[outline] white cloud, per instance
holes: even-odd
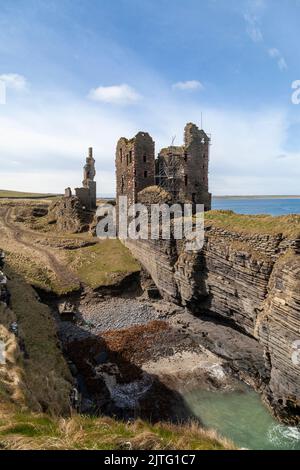
[[[244,16],[247,26],[246,30],[248,34],[252,41],[256,43],[264,41],[263,40],[263,35],[259,25],[257,17],[248,13],[247,12]]]
[[[122,85],[104,86],[100,86],[97,88],[90,90],[88,97],[93,100],[111,104],[124,105],[133,104],[140,100],[141,96],[132,87],[127,84],[120,84]]]
[[[271,58],[277,60],[277,64],[280,70],[284,70],[287,69],[287,64],[285,60],[280,51],[276,48],[272,48],[268,50],[268,52]]]
[[[9,74],[4,74],[0,75],[0,81],[1,81],[5,84],[7,88],[9,88],[13,89],[17,91],[25,91],[28,87],[28,83],[25,77],[22,75],[14,73],[7,73]]]
[[[246,22],[247,27],[246,29],[247,33],[251,39],[255,43],[264,43],[264,38],[260,26],[260,20],[261,12],[266,4],[262,1],[258,1],[252,5],[252,9],[256,12],[256,14],[250,13],[245,13],[244,18]],[[269,48],[268,53],[271,58],[277,61],[278,68],[282,71],[287,69],[288,67],[285,59],[281,53],[277,48]]]
[[[0,114],[0,126],[1,132],[0,147],[1,189],[30,190],[40,192],[62,192],[66,186],[75,187],[81,184],[83,166],[88,146],[93,146],[96,160],[98,193],[113,193],[115,188],[114,159],[116,142],[120,136],[132,137],[140,130],[149,131],[156,143],[156,153],[163,146],[170,145],[172,136],[176,135],[176,145],[180,145],[183,139],[183,130],[185,123],[192,121],[200,126],[201,112],[203,112],[204,128],[212,137],[210,164],[210,189],[215,194],[274,194],[280,192],[284,194],[296,193],[300,176],[300,154],[290,152],[285,148],[289,120],[284,110],[278,109],[267,109],[256,112],[250,112],[225,108],[201,107],[195,102],[182,104],[181,97],[177,101],[176,94],[170,99],[155,89],[155,94],[142,102],[143,106],[132,110],[115,107],[98,108],[85,101],[56,99],[56,102],[47,100],[47,95],[43,100],[36,103],[30,97],[30,107],[15,108],[5,107],[5,113]],[[286,155],[286,160],[277,156]]]
[[[204,88],[204,87],[200,81],[196,80],[191,80],[187,81],[181,81],[174,84],[172,86],[173,89],[186,90],[190,90],[188,91],[195,90],[203,90]]]
[[[77,187],[81,185],[82,177],[82,170],[85,160],[88,147],[93,146],[97,167],[97,173],[98,193],[114,193],[115,185],[114,157],[116,143],[119,137],[123,135],[133,136],[140,129],[134,125],[129,115],[123,116],[123,110],[120,115],[117,110],[95,108],[88,103],[76,100],[68,101],[63,101],[60,96],[50,103],[46,95],[44,100],[36,102],[30,98],[30,106],[16,107],[6,107],[0,115],[0,127],[1,131],[0,148],[0,165],[1,171],[0,188],[9,189],[18,188],[25,191],[50,192],[62,193],[65,187]]]
[[[210,158],[210,188],[213,194],[279,194],[299,194],[300,160],[300,151],[291,152],[286,149],[285,145],[288,139],[289,119],[284,109],[264,109],[254,112],[222,108],[205,107],[192,104],[184,107],[179,103],[169,104],[167,108],[164,103],[156,112],[151,112],[152,117],[156,122],[157,129],[153,136],[156,141],[157,152],[161,147],[169,144],[172,135],[176,135],[176,146],[182,143],[183,129],[186,122],[192,121],[199,125],[201,110],[203,113],[204,129],[212,135],[212,142]],[[287,166],[286,161],[277,156],[285,154],[289,163]]]

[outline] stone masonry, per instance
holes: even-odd
[[[83,207],[84,207],[88,210],[96,210],[96,182],[93,180],[96,174],[95,165],[95,160],[93,157],[93,149],[89,148],[88,156],[86,159],[86,164],[84,165],[82,187],[78,188],[75,188],[75,193],[77,197],[80,201]],[[72,197],[72,193],[70,188],[66,188],[65,193],[65,197]]]
[[[189,123],[185,126],[184,135],[184,145],[180,146],[171,146],[161,150],[156,161],[157,184],[161,186],[172,194],[174,202],[188,202],[204,204],[206,210],[211,209],[211,196],[208,190],[208,172],[210,139],[204,131],[199,129],[195,124]]]
[[[120,138],[117,144],[116,157],[116,180],[117,186],[116,191],[117,201],[119,196],[127,195],[129,206],[137,201],[137,196],[138,192],[149,186],[153,186],[155,183],[155,145],[153,140],[149,134],[145,132],[139,132],[133,139]]]
[[[132,140],[122,137],[118,142],[116,152],[116,181],[117,185],[116,192],[117,199],[123,195],[128,197],[128,206],[139,201],[138,193],[146,188],[157,185],[171,194],[172,202],[187,202],[204,204],[206,211],[211,209],[211,195],[208,190],[208,172],[210,139],[204,131],[199,129],[195,124],[189,123],[185,126],[184,135],[184,145],[179,147],[172,146],[161,150],[156,160],[155,157],[155,144],[151,136],[145,132],[139,132]]]

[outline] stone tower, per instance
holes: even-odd
[[[162,149],[159,154],[156,162],[157,184],[170,192],[173,198],[174,202],[191,202],[205,205],[205,210],[210,210],[211,206],[211,195],[208,190],[208,175],[209,153],[210,140],[205,132],[192,123],[188,123],[185,127],[184,132],[184,145],[180,146],[172,146]]]
[[[139,132],[134,138],[128,139],[123,137],[118,140],[116,152],[116,190],[117,202],[119,196],[127,195],[128,199],[128,206],[136,202],[138,192],[145,188],[155,184],[155,145],[153,140],[149,134],[145,132]]]
[[[93,157],[93,150],[91,146],[88,150],[88,156],[86,159],[86,163],[84,166],[84,173],[83,171],[84,178],[82,183],[84,188],[85,187],[89,188],[89,183],[94,180],[95,174],[96,176],[95,164],[95,160]]]
[[[96,174],[95,165],[95,160],[93,157],[93,149],[90,147],[88,151],[88,157],[86,158],[86,162],[83,169],[83,182],[82,180],[83,187],[79,188],[75,188],[75,193],[81,202],[88,210],[92,210],[96,209],[96,183],[94,180]]]

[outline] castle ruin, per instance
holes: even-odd
[[[171,202],[203,204],[206,211],[211,209],[211,195],[208,189],[208,172],[210,139],[204,131],[192,123],[188,123],[184,130],[184,144],[180,146],[171,146],[161,150],[155,160],[155,144],[151,136],[146,132],[139,132],[133,139],[120,138],[117,144],[116,155],[116,195],[118,200],[119,196],[127,196],[129,205],[138,202],[140,191],[153,186],[164,189],[170,196]]]
[[[128,196],[128,204],[131,205],[137,202],[137,194],[145,188],[155,184],[155,144],[151,136],[145,132],[139,132],[133,139],[120,138],[117,144],[116,157],[116,182],[117,188],[116,193],[117,201],[119,196],[124,195]]]
[[[96,182],[94,179],[96,174],[95,165],[95,160],[93,157],[93,150],[91,146],[88,151],[88,156],[86,159],[86,163],[83,169],[83,179],[82,184],[83,186],[79,188],[75,188],[75,194],[81,203],[84,208],[88,210],[96,210]],[[65,197],[68,198],[72,197],[72,192],[70,188],[65,188]]]

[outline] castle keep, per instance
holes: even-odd
[[[129,206],[137,201],[137,193],[145,188],[155,184],[155,143],[149,134],[145,132],[139,132],[135,137],[129,140],[123,137],[118,140],[116,154],[116,179],[117,189],[116,194],[117,198],[123,195],[127,195]]]
[[[162,149],[155,160],[155,143],[149,134],[145,132],[140,132],[132,139],[121,138],[118,142],[116,152],[116,197],[127,195],[129,205],[138,202],[138,193],[144,189],[156,185],[169,193],[171,202],[192,203],[204,204],[206,211],[211,209],[211,195],[208,190],[208,172],[210,139],[204,131],[199,129],[195,124],[189,123],[185,126],[184,135],[184,144],[180,146],[172,146]]]

